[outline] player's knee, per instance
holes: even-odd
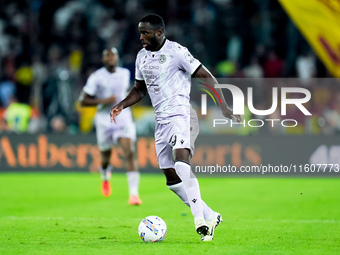
[[[134,149],[130,147],[128,147],[124,149],[124,154],[125,158],[129,159],[133,158],[134,153]]]
[[[174,149],[173,152],[173,158],[175,162],[180,161],[181,161],[185,162],[189,164],[190,162],[190,150],[185,148],[180,148],[182,149]]]
[[[176,169],[170,168],[166,169],[162,169],[164,174],[166,178],[166,182],[168,186],[169,186],[180,183],[181,181],[180,177],[177,174],[175,170]]]

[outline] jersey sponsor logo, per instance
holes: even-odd
[[[163,54],[161,54],[158,60],[160,64],[162,64],[166,62],[166,56]]]
[[[141,68],[143,69],[147,69],[150,70],[154,69],[158,70],[159,68],[159,66],[149,65],[145,65]]]
[[[154,88],[154,93],[157,94],[160,92],[160,88],[158,86]]]
[[[158,94],[160,91],[159,85],[157,84],[150,84],[148,88],[149,93],[153,93]]]

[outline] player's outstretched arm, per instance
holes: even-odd
[[[113,120],[115,124],[117,124],[116,119],[116,117],[120,114],[123,109],[133,105],[141,100],[146,94],[147,90],[146,85],[144,81],[136,80],[134,86],[129,93],[125,99],[124,99],[111,109],[110,114],[112,124]]]
[[[209,85],[213,87],[215,87],[215,84],[218,84],[218,81],[216,79],[204,65],[202,65],[197,71],[195,74],[195,77],[203,80]],[[216,88],[216,90],[222,102],[221,109],[224,116],[230,119],[235,119],[235,117],[238,122],[241,122],[241,117],[238,115],[233,115],[232,111],[229,107],[225,99],[222,91],[220,88]],[[217,100],[218,102],[220,101],[218,100]]]
[[[107,98],[98,98],[89,95],[83,91],[82,91],[78,100],[79,101],[81,106],[83,107],[90,106],[95,106],[99,104],[113,104],[116,102],[116,98],[115,96],[111,96]]]

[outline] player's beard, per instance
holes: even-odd
[[[111,64],[107,64],[106,66],[107,70],[111,72],[115,71],[115,65]]]
[[[145,47],[145,49],[150,51],[154,51],[158,50],[157,48],[159,47],[158,44],[157,40],[155,36],[153,36],[150,40],[149,44]]]

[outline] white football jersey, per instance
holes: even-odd
[[[169,123],[171,117],[184,115],[185,116],[190,116],[190,102],[191,76],[201,64],[200,62],[191,55],[187,48],[182,46],[176,42],[170,41],[166,39],[165,43],[159,51],[154,52],[143,49],[139,51],[136,60],[136,69],[135,76],[136,80],[144,80],[146,84],[156,116],[156,121],[162,124]]]
[[[116,103],[120,102],[127,96],[128,90],[130,86],[130,72],[127,68],[117,67],[114,73],[110,73],[104,66],[90,75],[88,79],[86,84],[83,89],[84,92],[89,95],[98,98],[107,98],[114,95],[116,98]],[[109,126],[110,123],[110,109],[116,104],[110,105],[105,105],[99,104],[97,107],[97,115],[103,115],[107,120]],[[131,119],[131,112],[129,108],[123,110],[119,119],[124,119],[123,115]]]

